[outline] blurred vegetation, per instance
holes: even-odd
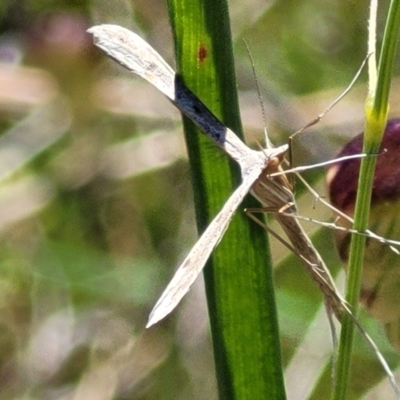
[[[190,183],[178,112],[155,90],[112,63],[95,50],[86,29],[96,23],[118,23],[139,32],[172,63],[173,50],[164,2],[154,0],[126,2],[87,1],[6,1],[0,2],[0,288],[0,399],[28,398],[49,399],[211,399],[217,397],[204,297],[200,281],[175,313],[158,327],[145,332],[144,327],[149,311],[177,266],[196,239]],[[268,129],[274,144],[286,143],[289,134],[316,116],[343,90],[357,70],[366,52],[367,1],[287,1],[235,0],[230,2],[239,91],[247,140],[254,146],[263,138],[263,124],[250,62],[242,38],[247,39],[256,63],[257,75],[265,99]],[[313,399],[326,398],[329,389],[331,345],[329,328],[320,303],[321,297],[298,262],[273,241],[281,330],[289,398],[306,398],[316,384]],[[344,142],[362,130],[363,104],[366,92],[363,77],[353,92],[318,125],[294,141],[295,164],[311,163],[332,158]],[[350,398],[358,399],[384,377],[374,357],[359,340]],[[330,232],[318,230],[314,236],[330,267],[336,272],[340,269]],[[365,319],[365,324],[391,362],[398,360],[375,321]],[[299,198],[300,213],[317,219],[331,216],[308,196]],[[391,398],[392,393],[384,380],[376,398]],[[326,192],[323,183],[316,183],[323,170],[309,176],[323,196]],[[394,98],[391,113],[397,113]]]

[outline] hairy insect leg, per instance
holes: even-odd
[[[336,106],[351,90],[355,84],[364,68],[371,54],[367,54],[360,66],[355,75],[349,84],[341,94],[332,102],[325,108],[325,110],[301,128],[289,136],[288,141],[289,148],[288,151],[288,156],[289,160],[285,160],[290,169],[294,168],[293,167],[293,141],[295,137],[311,127],[319,123],[330,110]],[[294,178],[292,176],[290,179],[293,188],[294,186]]]
[[[360,333],[377,357],[389,379],[391,385],[398,396],[400,396],[400,390],[398,386],[393,373],[379,349],[375,343],[352,312],[346,303],[336,291],[328,285],[324,288],[331,291],[331,295],[341,304],[342,312],[345,312],[351,319]],[[271,208],[249,208],[245,210],[246,215],[267,231],[301,259],[311,266],[314,272],[318,273],[318,269],[315,265],[311,265],[307,259],[306,259],[284,239],[265,224],[265,223],[255,216],[256,213],[272,213],[276,214],[282,212],[287,206],[280,210],[278,210]],[[334,350],[333,363],[333,367],[335,366],[338,340],[333,318],[334,314],[341,324],[342,315],[337,313],[337,310],[332,307],[332,303],[328,301],[326,297],[324,297],[324,303],[330,326]],[[336,378],[332,375],[333,384]]]
[[[345,230],[350,233],[356,234],[363,235],[382,243],[387,245],[395,254],[400,254],[399,250],[394,246],[400,246],[400,241],[397,241],[385,238],[376,234],[370,230],[366,230],[365,232],[360,232],[356,230],[342,226],[337,224],[340,218],[346,221],[353,226],[354,220],[350,216],[333,206],[329,201],[325,200],[323,196],[319,195],[305,179],[301,175],[296,173],[297,177],[307,189],[314,197],[315,200],[323,204],[332,211],[338,216],[333,223],[326,223],[319,221],[312,220],[308,220],[309,222],[313,222],[326,227],[330,229],[339,230]],[[306,218],[299,216],[299,219],[307,220]]]
[[[331,103],[326,107],[326,109],[311,121],[290,136],[288,140],[289,142],[289,154],[291,155],[290,151],[291,147],[290,145],[294,137],[301,133],[312,126],[316,125],[324,116],[344,98],[351,90],[361,74],[367,62],[371,55],[372,54],[367,54],[367,55],[362,62],[358,70],[352,80],[343,92]]]
[[[311,263],[301,254],[287,241],[278,234],[255,215],[257,213],[275,213],[284,212],[285,208],[290,207],[288,206],[282,208],[284,209],[279,210],[263,207],[265,208],[249,208],[245,209],[245,214],[254,221],[260,226],[267,231],[304,262]],[[336,314],[329,301],[324,297],[324,305],[330,329],[332,341],[333,348],[332,377],[332,381],[335,385],[335,378],[334,374],[336,361],[336,356],[338,348],[338,339],[335,325],[333,316]],[[318,265],[310,265],[314,270],[318,272]]]

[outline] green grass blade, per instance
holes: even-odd
[[[239,209],[229,229],[205,270],[206,289],[209,309],[220,399],[285,399],[277,322],[270,257],[264,232],[244,216],[243,211]],[[169,0],[169,10],[174,36],[178,69],[187,85],[196,93],[217,116],[236,132],[241,133],[230,33],[229,20],[226,1],[204,0]],[[238,167],[233,165],[210,141],[198,132],[188,120],[184,119],[185,132],[192,171],[198,227],[202,231],[240,181]]]
[[[400,0],[392,0],[387,20],[378,69],[378,76],[375,87],[370,87],[370,94],[366,103],[366,117],[363,152],[368,153],[378,153],[387,120],[388,100],[391,78],[400,22]],[[358,190],[354,218],[354,230],[365,231],[368,226],[370,205],[376,161],[376,157],[368,157],[361,161]],[[336,373],[337,385],[333,394],[333,399],[345,399],[349,374],[354,335],[354,324],[346,314],[343,319],[339,348],[339,352]],[[364,257],[365,237],[358,235],[353,235],[349,255],[349,269],[346,293],[346,300],[356,316],[357,315],[359,294],[361,286],[362,269]]]

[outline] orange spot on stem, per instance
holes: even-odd
[[[198,59],[201,63],[202,62],[207,58],[208,52],[207,48],[202,44],[203,45],[200,45],[198,52]]]

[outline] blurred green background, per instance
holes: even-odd
[[[196,240],[192,194],[179,114],[158,91],[107,59],[95,49],[86,29],[97,23],[117,23],[140,33],[173,65],[173,49],[164,0],[73,1],[5,0],[0,6],[0,399],[217,399],[205,303],[201,278],[178,309],[165,321],[148,331],[144,329],[149,312],[179,263]],[[343,0],[295,1],[235,0],[229,2],[242,115],[248,142],[255,147],[263,138],[263,120],[251,64],[242,38],[249,43],[265,105],[268,130],[274,144],[286,143],[290,134],[320,114],[351,81],[366,54],[368,2]],[[312,398],[325,399],[324,384],[330,376],[331,337],[319,294],[298,262],[276,241],[271,242],[276,262],[276,282],[289,399],[305,399],[322,376]],[[362,131],[366,76],[365,72],[350,95],[317,125],[293,141],[294,164],[303,165],[332,158],[347,140]],[[377,385],[365,398],[393,398],[387,382],[378,383],[383,377],[375,358],[360,342],[350,397],[358,398]],[[340,271],[331,233],[309,224],[320,249],[335,272]],[[309,196],[301,196],[299,203],[300,214],[321,220],[332,216]],[[397,359],[377,324],[364,317],[364,321],[390,361]],[[326,195],[321,169],[308,175],[321,195]],[[396,116],[396,84],[395,78],[391,114]],[[380,27],[387,12],[382,3]]]

